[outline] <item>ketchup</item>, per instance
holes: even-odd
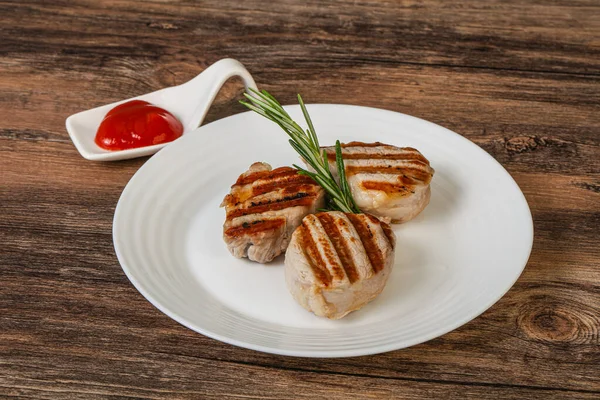
[[[183,133],[183,126],[179,120],[168,111],[141,100],[132,100],[115,107],[107,113],[100,125],[95,137],[95,143],[100,147],[107,150],[121,150],[148,146],[170,142],[180,137]]]

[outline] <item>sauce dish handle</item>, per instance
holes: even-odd
[[[177,87],[178,90],[173,91],[173,95],[180,96],[184,96],[190,99],[194,99],[194,103],[190,101],[189,105],[183,107],[188,108],[189,112],[184,112],[185,118],[182,122],[184,126],[184,132],[191,132],[201,125],[210,107],[219,91],[225,82],[232,77],[239,76],[243,80],[246,90],[250,88],[257,89],[254,79],[246,69],[239,61],[229,58],[225,58],[214,63],[197,76],[188,82]]]

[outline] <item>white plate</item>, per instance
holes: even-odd
[[[386,288],[376,300],[341,320],[332,321],[314,316],[296,304],[287,291],[284,280],[282,256],[267,266],[236,259],[229,254],[221,237],[224,212],[218,205],[239,174],[256,161],[267,161],[274,167],[298,163],[298,158],[287,142],[287,135],[275,124],[253,113],[243,113],[211,123],[167,146],[142,166],[125,188],[115,211],[113,234],[116,253],[125,272],[136,288],[157,308],[178,322],[204,335],[232,344],[265,352],[306,357],[339,357],[372,354],[403,348],[437,337],[464,324],[482,313],[504,295],[520,275],[529,257],[533,238],[531,214],[523,194],[508,173],[488,154],[468,140],[438,125],[402,114],[378,109],[343,105],[309,105],[308,109],[322,144],[332,145],[337,138],[343,141],[376,141],[417,148],[428,158],[435,169],[430,206],[412,222],[393,226],[398,239],[395,265]],[[295,119],[302,120],[299,106],[285,107]]]

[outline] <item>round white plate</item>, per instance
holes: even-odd
[[[435,124],[399,113],[364,107],[341,105],[309,105],[308,109],[323,145],[332,145],[336,139],[343,141],[375,141],[418,148],[430,161],[436,172],[432,181],[431,203],[415,220],[393,227],[397,237],[396,262],[386,288],[376,300],[341,320],[333,321],[317,317],[297,305],[287,291],[283,270],[283,256],[265,265],[237,259],[230,255],[222,239],[222,226],[225,216],[219,204],[237,177],[255,161],[265,161],[276,167],[299,162],[298,157],[288,144],[286,134],[275,124],[251,112],[240,114],[211,123],[169,145],[145,163],[126,186],[115,210],[113,234],[116,253],[124,271],[136,288],[158,309],[185,326],[204,335],[232,344],[265,352],[305,357],[339,357],[372,354],[403,348],[429,340],[459,327],[482,313],[505,294],[521,274],[530,254],[533,237],[532,217],[524,196],[510,175],[487,153],[463,137]],[[303,121],[299,106],[285,107],[297,121]]]

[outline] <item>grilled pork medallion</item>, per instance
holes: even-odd
[[[269,164],[258,162],[251,165],[249,169],[240,176],[222,202],[221,207],[225,207],[226,213],[223,236],[229,250],[237,258],[247,257],[251,260],[264,264],[272,260],[287,248],[292,234],[306,215],[324,207],[324,190],[310,178],[298,174],[296,169],[283,167],[272,170]]]
[[[430,182],[435,170],[429,165],[429,161],[417,150],[409,147],[401,148],[395,146],[379,143],[350,142],[342,145],[342,157],[344,161],[347,179],[355,201],[358,207],[363,211],[379,217],[387,217],[397,223],[405,222],[415,217],[426,207],[430,199]],[[335,147],[324,147],[327,153],[330,169],[336,180],[338,175],[335,160]]]
[[[320,316],[336,319],[342,318],[349,313],[359,309],[380,294],[386,283],[394,262],[395,236],[389,225],[368,214],[353,214],[331,211],[306,216],[293,234],[285,259],[285,275],[287,286],[295,300],[306,309]]]

